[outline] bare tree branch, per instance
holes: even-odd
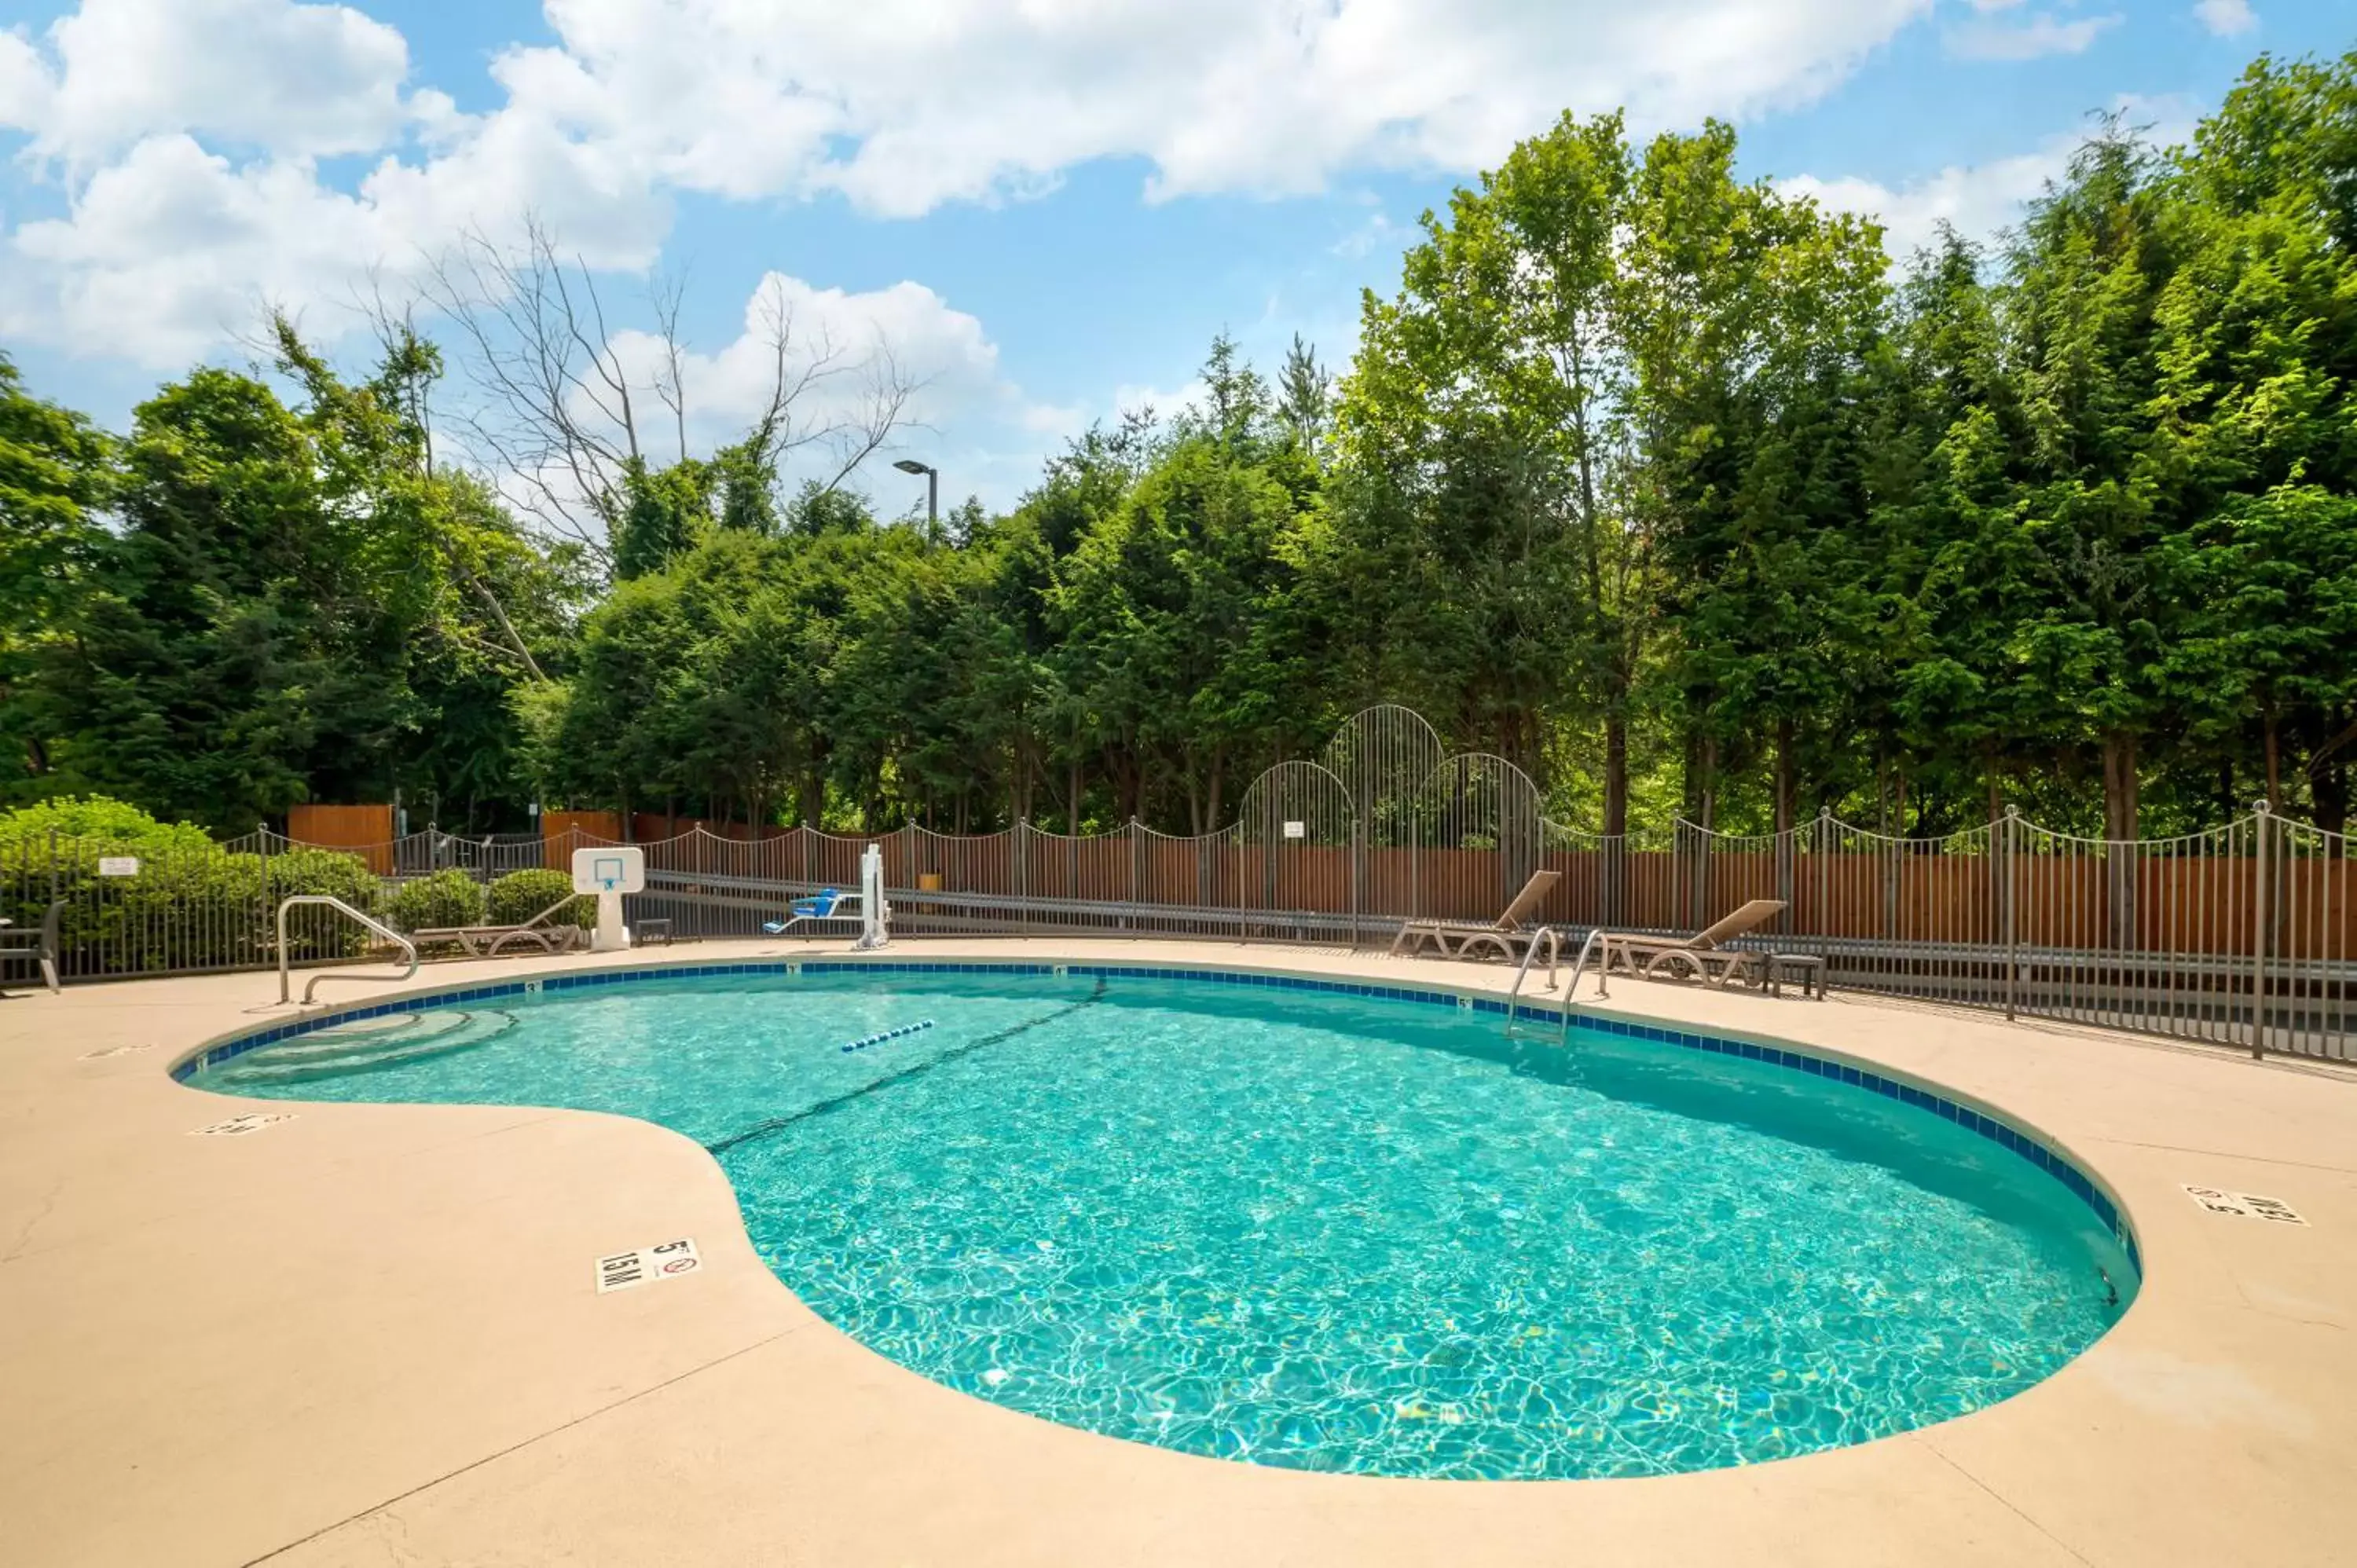
[[[529,218],[521,244],[503,248],[475,230],[431,268],[430,300],[452,321],[474,400],[453,422],[476,462],[494,471],[502,498],[539,530],[576,542],[598,562],[610,564],[609,533],[629,508],[631,478],[648,462],[640,427],[640,398],[651,395],[668,413],[681,460],[693,455],[694,361],[681,331],[684,284],[659,279],[649,289],[654,346],[651,363],[619,346],[596,275],[582,256],[562,254],[551,231]],[[769,385],[737,444],[781,486],[796,467],[825,493],[838,489],[909,423],[909,405],[923,383],[905,372],[887,343],[854,356],[824,331],[802,334],[781,280],[770,278],[754,305],[754,324],[766,352]]]

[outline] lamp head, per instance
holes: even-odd
[[[893,466],[900,471],[912,475],[927,474],[933,471],[929,465],[911,459],[904,458],[896,461]]]

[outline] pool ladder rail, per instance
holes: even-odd
[[[1516,1020],[1520,996],[1543,940],[1546,948],[1548,977],[1544,990],[1556,991],[1560,951],[1560,929],[1551,925],[1539,928],[1527,946],[1509,996],[1505,1029],[1511,1035]],[[1590,931],[1576,957],[1567,986],[1563,993],[1561,1038],[1567,1039],[1572,1003],[1579,982],[1602,933],[1599,929]]]
[[[288,911],[297,906],[316,906],[332,908],[396,946],[405,954],[407,966],[404,973],[393,978],[397,982],[414,978],[420,964],[415,944],[406,936],[355,908],[339,898],[326,895],[294,895],[282,900],[275,914],[282,1006],[289,1002],[291,986],[287,919]],[[302,1004],[311,1006],[317,987],[324,982],[377,982],[385,978],[378,975],[357,975],[320,972],[312,976],[303,994]],[[382,961],[363,959],[370,963]]]

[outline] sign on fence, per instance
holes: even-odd
[[[133,877],[138,875],[140,865],[138,858],[135,856],[102,856],[98,863],[98,874],[102,877]]]

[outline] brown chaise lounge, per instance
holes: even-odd
[[[1477,948],[1494,948],[1499,957],[1511,962],[1534,937],[1538,927],[1529,918],[1561,876],[1555,870],[1536,870],[1495,921],[1489,924],[1439,920],[1412,920],[1403,925],[1389,950],[1389,954],[1415,953],[1427,944],[1437,948],[1441,957],[1466,958]]]
[[[569,921],[548,925],[542,924],[583,896],[571,893],[522,924],[500,926],[490,925],[425,929],[407,933],[421,949],[431,943],[456,943],[468,957],[495,957],[512,941],[533,945],[543,954],[565,953],[583,945],[587,935],[580,927]]]
[[[1754,899],[1689,937],[1599,932],[1596,939],[1599,951],[1599,985],[1618,963],[1630,973],[1653,979],[1683,979],[1694,974],[1723,987],[1738,978],[1749,980],[1759,972],[1763,954],[1725,948],[1721,944],[1767,926],[1788,907],[1783,900]]]

